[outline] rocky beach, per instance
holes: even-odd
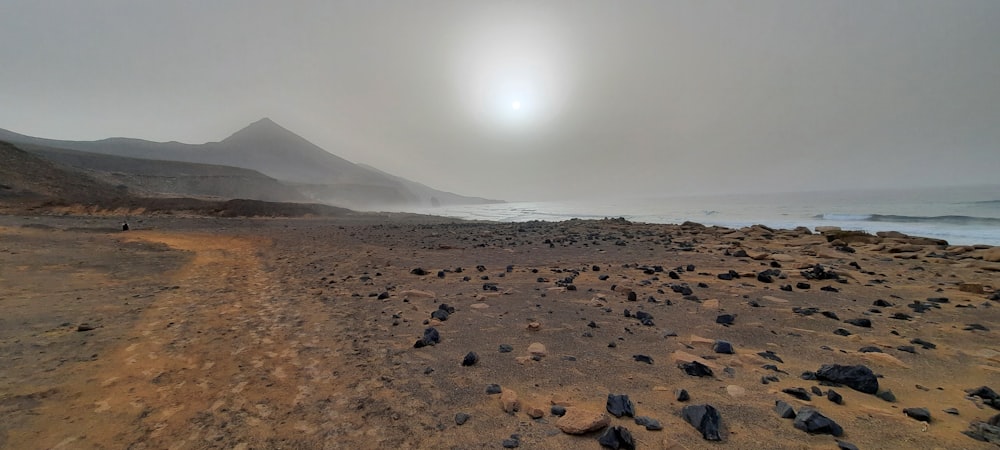
[[[69,449],[465,448],[997,448],[1000,348],[997,344],[999,248],[954,245],[895,233],[793,230],[640,224],[618,219],[514,223],[476,223],[409,215],[274,219],[145,217],[123,233],[113,217],[7,215],[0,218],[0,354],[6,362],[0,374],[0,447]]]

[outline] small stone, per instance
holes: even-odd
[[[574,435],[583,434],[601,429],[609,425],[611,421],[610,417],[603,413],[573,407],[571,408],[566,408],[565,414],[556,421],[556,427],[565,433]]]
[[[422,276],[427,274],[427,271],[419,267],[418,267],[411,270],[410,273],[415,275]]]
[[[811,397],[808,391],[800,387],[796,388],[788,388],[782,389],[782,393],[783,392],[803,401],[811,401]]]
[[[829,434],[838,437],[843,435],[843,431],[842,427],[832,420],[813,409],[809,408],[804,408],[798,412],[793,423],[796,428],[811,434]]]
[[[637,355],[633,355],[633,359],[638,362],[641,362],[649,364],[653,364],[653,360],[650,356],[639,354],[635,354]]]
[[[431,346],[435,345],[440,342],[440,335],[438,331],[435,327],[430,327],[425,330],[422,338],[417,341],[414,345],[415,348],[419,348],[427,346]]]
[[[517,439],[510,438],[502,441],[502,444],[503,448],[518,448],[520,444],[520,443],[519,439]]]
[[[474,352],[469,352],[463,359],[461,365],[464,366],[472,366],[476,364],[479,360],[478,355]]]
[[[790,419],[795,418],[796,414],[792,406],[785,402],[778,399],[775,403],[775,407],[774,409],[777,413],[782,419]]]
[[[629,431],[625,427],[619,426],[615,426],[607,429],[600,437],[598,441],[601,446],[617,450],[635,450],[636,447],[634,439]]]
[[[513,346],[512,346],[508,344],[500,344],[499,347],[498,351],[501,353],[508,353],[513,351]]]
[[[521,409],[521,402],[516,392],[510,389],[504,389],[500,396],[500,400],[503,411],[509,414],[513,414]]]
[[[713,346],[713,350],[715,353],[726,354],[734,354],[735,352],[731,343],[727,341],[721,340],[716,340]]]
[[[658,420],[651,418],[647,416],[639,416],[634,419],[636,424],[645,427],[649,431],[659,431],[663,429],[662,425]]]
[[[897,400],[895,396],[891,390],[887,390],[876,393],[876,396],[881,399],[887,402],[893,403]]]
[[[758,352],[757,355],[763,358],[777,362],[784,363],[782,359],[772,351],[768,350],[769,351]]]
[[[541,408],[533,407],[528,407],[526,410],[526,414],[533,419],[538,419],[544,417],[544,412]]]
[[[456,425],[460,426],[466,423],[471,417],[472,416],[466,413],[457,413],[454,418]]]
[[[953,408],[948,408],[943,410],[943,412],[944,412],[951,415],[959,415],[959,411],[958,409],[951,407]]]
[[[436,319],[442,321],[446,321],[450,315],[447,311],[439,309],[434,311],[431,314],[431,318]]]
[[[685,402],[690,400],[690,396],[688,392],[686,389],[680,389],[676,391],[676,400],[680,402]]]
[[[565,415],[567,410],[564,406],[558,405],[553,405],[550,409],[550,413],[555,416],[561,416]]]
[[[828,400],[834,403],[841,405],[843,404],[843,396],[832,389],[828,390],[826,395]]]
[[[86,323],[84,323],[77,326],[77,332],[82,332],[91,331],[95,329],[94,327]]]
[[[534,342],[528,346],[528,353],[532,356],[543,357],[547,355],[547,351],[546,347],[542,344],[537,342]]]
[[[718,315],[716,319],[716,323],[721,324],[726,326],[734,324],[735,320],[735,315],[729,314],[721,314],[723,315]]]
[[[858,450],[858,447],[851,443],[846,441],[836,440],[836,442],[838,446],[838,450]]]
[[[486,393],[489,395],[499,394],[503,391],[500,385],[496,384],[489,384],[486,388]]]
[[[931,417],[930,413],[927,408],[920,407],[916,408],[905,408],[903,411],[904,414],[916,420],[924,422],[931,422]]]
[[[620,417],[625,416],[634,417],[635,413],[634,405],[633,403],[626,394],[608,394],[606,406],[607,411],[616,417]]]
[[[866,328],[871,328],[872,324],[871,320],[866,318],[857,318],[853,319],[848,319],[843,322],[859,327]]]
[[[690,361],[692,362],[683,363],[678,366],[683,370],[689,375],[693,376],[702,377],[710,377],[715,376],[713,372],[710,368],[703,364],[697,361]]]

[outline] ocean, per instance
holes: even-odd
[[[758,224],[779,228],[837,226],[846,230],[883,231],[897,231],[912,235],[943,239],[954,245],[982,244],[1000,246],[1000,185],[959,187],[724,195],[677,195],[641,198],[528,202],[512,202],[499,204],[446,206],[410,211],[456,218],[505,222],[544,221],[560,221],[574,218],[593,219],[620,217],[636,222],[657,223],[681,223],[685,221],[735,228]]]

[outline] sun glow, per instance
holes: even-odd
[[[493,10],[489,16],[478,17],[464,23],[455,40],[456,44],[453,60],[455,90],[468,118],[491,130],[523,130],[527,127],[537,128],[558,117],[564,108],[573,84],[570,75],[570,55],[559,19],[533,7],[518,6],[501,11]]]

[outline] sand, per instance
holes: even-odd
[[[659,420],[664,430],[648,431],[627,417],[610,419],[612,425],[628,427],[639,448],[836,448],[835,437],[802,433],[772,411],[776,400],[815,408],[844,427],[842,439],[863,448],[997,448],[961,434],[973,420],[983,421],[1000,412],[966,397],[964,390],[985,385],[1000,390],[999,303],[988,299],[998,285],[999,264],[981,259],[990,249],[911,244],[897,239],[847,243],[854,253],[820,235],[758,227],[736,230],[690,226],[633,224],[617,220],[511,224],[435,223],[437,219],[246,219],[148,218],[122,233],[113,218],[0,216],[0,400],[0,447],[88,449],[313,448],[498,448],[515,433],[522,448],[598,448],[599,432],[576,436],[561,432],[549,408],[555,404],[604,413],[608,394],[628,394],[638,414]],[[896,403],[839,386],[843,406],[816,395],[806,403],[780,391],[785,388],[822,386],[799,376],[824,364],[864,364],[880,375],[880,390],[892,390]],[[680,416],[681,407],[707,402],[723,416],[723,442],[708,442]],[[491,383],[518,394],[519,411],[505,413],[500,396],[485,393]],[[676,364],[694,358],[715,369],[713,378],[687,376]],[[846,280],[806,280],[799,272],[818,263]],[[428,325],[439,330],[441,343],[414,349]],[[905,416],[902,410],[926,406],[933,417],[928,425]],[[905,305],[941,296],[949,300],[919,314]],[[775,263],[781,272],[770,284],[755,277]],[[443,302],[456,310],[443,322],[430,317]],[[715,340],[732,342],[736,354],[714,353]],[[715,323],[720,313],[737,316],[730,327]],[[651,313],[651,326],[623,313]],[[861,328],[843,321],[870,318],[872,328]],[[768,361],[756,353],[771,350],[785,362]],[[476,365],[460,365],[470,351],[479,355]],[[916,337],[937,345],[931,350],[909,342]],[[677,402],[675,390],[687,389],[692,399]],[[716,277],[731,270],[742,276],[729,282]],[[692,289],[687,298],[670,287],[683,284]],[[470,415],[464,425],[455,424],[458,412]],[[866,346],[878,347],[883,353],[859,353]],[[778,382],[760,383],[766,375],[778,376]],[[893,313],[906,313],[911,320],[892,319]],[[963,329],[975,322],[989,331]],[[653,364],[635,360],[634,355],[648,356]],[[761,368],[772,363],[786,374]],[[915,354],[896,349],[914,344]],[[894,306],[873,307],[878,298]]]

